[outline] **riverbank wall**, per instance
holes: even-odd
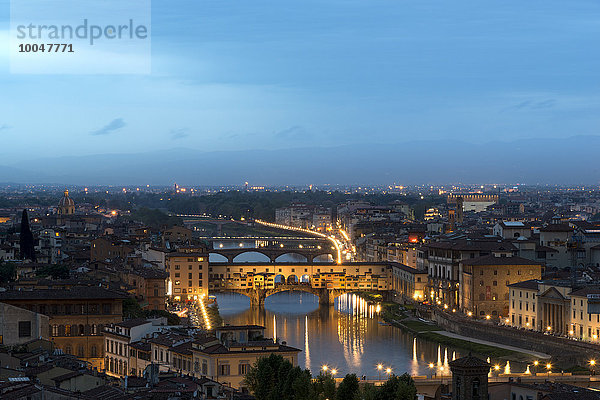
[[[591,359],[596,359],[600,351],[600,345],[586,342],[577,341],[538,332],[517,329],[506,326],[496,325],[490,322],[480,321],[460,315],[451,314],[435,308],[430,310],[422,310],[430,312],[431,319],[440,327],[450,332],[469,337],[480,338],[496,343],[518,347],[538,352],[550,354],[555,361],[563,365],[572,365],[587,366],[587,362]]]

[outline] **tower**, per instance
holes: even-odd
[[[452,382],[453,386],[452,395],[452,400],[489,400],[488,389],[488,374],[490,370],[490,364],[485,361],[473,356],[469,352],[469,355],[450,362],[449,365],[452,372]]]
[[[456,198],[456,222],[461,223],[463,222],[463,211],[464,197],[460,196]]]

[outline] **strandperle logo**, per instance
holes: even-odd
[[[11,0],[9,41],[10,63],[10,73],[25,74],[151,74],[151,0]]]
[[[98,25],[89,23],[88,19],[84,19],[82,24],[76,26],[70,25],[43,25],[30,23],[26,25],[22,24],[16,27],[16,38],[20,40],[63,40],[86,39],[91,46],[101,40],[107,40],[138,39],[143,40],[148,38],[148,29],[146,25],[142,24],[136,24],[133,19],[129,19],[126,24],[108,24]]]

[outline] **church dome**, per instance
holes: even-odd
[[[58,205],[60,207],[74,206],[74,202],[69,196],[69,191],[67,190],[64,191],[64,196],[60,201]]]

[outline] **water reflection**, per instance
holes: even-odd
[[[337,369],[341,374],[354,373],[360,376],[365,375],[372,378],[377,376],[376,365],[380,363],[393,369],[396,374],[407,372],[413,375],[428,375],[432,373],[428,367],[429,363],[436,362],[437,369],[448,366],[450,351],[453,358],[460,357],[460,351],[420,339],[391,326],[384,325],[379,318],[376,306],[354,295],[345,295],[337,299],[333,307],[319,306],[317,297],[304,292],[282,292],[267,298],[263,309],[250,309],[248,298],[237,294],[219,294],[217,297],[221,313],[227,324],[256,324],[265,326],[268,333],[292,346],[302,350],[298,357],[299,364],[315,373],[325,364]]]

